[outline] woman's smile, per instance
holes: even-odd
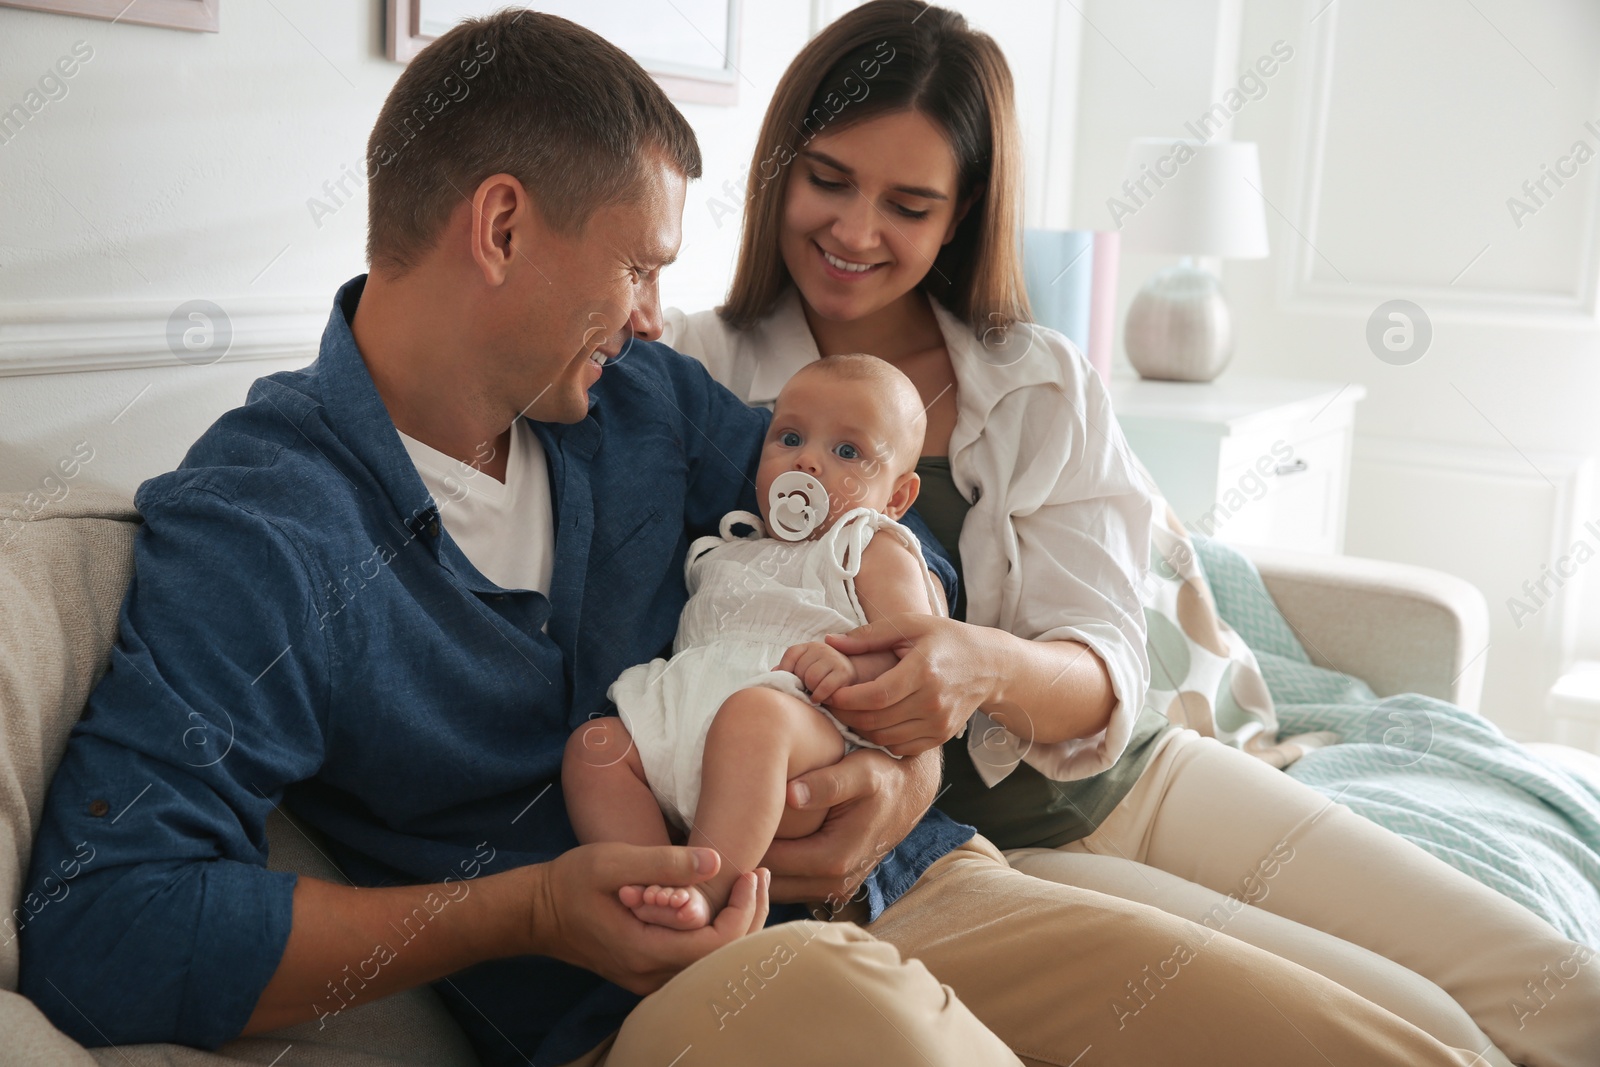
[[[888,265],[887,261],[873,262],[863,262],[836,255],[823,248],[820,243],[813,240],[813,246],[817,249],[825,272],[830,278],[845,282],[855,282],[865,278],[879,269]]]

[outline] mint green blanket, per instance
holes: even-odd
[[[1311,752],[1288,768],[1288,774],[1411,841],[1457,869],[1528,907],[1574,941],[1600,948],[1600,789],[1509,740],[1485,718],[1438,699],[1412,694],[1379,698],[1359,679],[1313,665],[1247,558],[1222,543],[1195,537],[1197,549],[1222,617],[1241,635],[1257,657],[1275,704],[1282,734],[1327,730],[1342,735],[1343,743]]]

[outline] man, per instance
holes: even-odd
[[[733,507],[747,507],[765,415],[742,407],[691,361],[658,346],[657,275],[676,255],[686,183],[701,172],[693,132],[637,64],[593,34],[551,16],[511,12],[461,25],[418,56],[396,83],[369,142],[371,273],[340,290],[315,365],[262,380],[197,442],[180,469],[143,485],[135,571],[112,660],[53,782],[33,861],[44,872],[86,839],[96,851],[69,895],[24,929],[22,987],[65,1032],[88,1044],[170,1040],[203,1046],[313,1018],[334,1026],[346,1007],[431,981],[488,1064],[743,1062],[1014,1063],[1006,1045],[1042,1062],[1154,1062],[1204,1041],[1234,1063],[1277,1062],[1322,1050],[1353,1062],[1452,1062],[1448,1052],[1410,1026],[1309,972],[1152,910],[1020,876],[970,831],[927,809],[937,784],[937,753],[899,763],[867,751],[810,777],[811,805],[831,808],[827,825],[772,873],[747,872],[712,927],[685,933],[637,923],[616,896],[629,883],[693,884],[718,870],[713,850],[575,844],[555,778],[568,734],[608,708],[603,693],[619,672],[668,646],[687,595],[681,571],[687,544]],[[324,833],[357,889],[265,870],[265,821],[279,803]],[[885,943],[848,922],[765,925],[769,900],[843,899],[865,875],[865,902],[847,913],[895,935]],[[1126,978],[1153,999],[1135,1020],[1114,1010]],[[1191,941],[1195,949],[1157,989],[1145,975]],[[1243,992],[1252,976],[1274,1000]]]

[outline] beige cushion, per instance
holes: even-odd
[[[73,486],[64,501],[47,506],[27,524],[0,523],[0,673],[0,881],[7,921],[0,924],[0,988],[16,990],[18,941],[14,936],[23,877],[47,787],[92,687],[106,668],[119,608],[131,575],[131,555],[137,516],[127,496],[89,486]],[[28,512],[25,493],[0,496],[0,516]]]
[[[24,876],[47,787],[91,689],[108,665],[118,612],[131,576],[133,541],[139,519],[127,495],[87,485],[74,485],[65,499],[45,506],[26,524],[0,523],[0,730],[0,900],[6,916],[16,916]],[[316,1022],[232,1042],[215,1054],[172,1045],[123,1046],[86,1052],[57,1030],[26,999],[16,994],[18,946],[11,924],[0,924],[0,1059],[15,1065],[206,1065],[291,1063],[321,1067],[395,1067],[406,1064],[476,1067],[478,1062],[464,1036],[431,988],[414,989],[341,1014],[320,1030]],[[279,815],[268,821],[269,866],[334,881],[346,880],[313,842],[313,835]],[[35,511],[26,494],[0,494],[0,516]],[[292,1045],[293,1055],[278,1059]]]
[[[4,1043],[4,1062],[15,1067],[94,1067],[96,1061],[93,1055],[54,1027],[30,1000],[12,991],[0,991],[0,1034]]]
[[[1313,663],[1363,679],[1380,697],[1400,693],[1417,693],[1442,699],[1475,713],[1479,708],[1490,637],[1490,610],[1482,592],[1461,577],[1411,564],[1252,546],[1243,550],[1257,567],[1272,598],[1287,623],[1299,635]]]

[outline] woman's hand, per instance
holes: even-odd
[[[999,629],[910,613],[892,616],[841,635],[829,635],[826,642],[849,656],[888,648],[901,658],[899,664],[876,679],[839,689],[832,696],[829,710],[860,735],[898,755],[920,753],[957,735],[975,710],[982,710],[1013,735],[1029,743],[1048,744],[1092,736],[1106,728],[1117,702],[1107,666],[1088,645],[1072,640],[1029,641]]]
[[[828,812],[821,827],[805,838],[774,840],[760,864],[771,871],[771,899],[775,902],[824,902],[835,912],[844,907],[877,864],[913,829],[935,799],[942,766],[937,752],[897,761],[873,749],[858,749],[834,764],[797,777],[788,785],[787,802],[790,809]]]
[[[844,634],[827,636],[828,645],[849,656],[888,650],[900,657],[898,665],[876,679],[841,688],[832,694],[829,707],[856,733],[898,755],[914,755],[934,748],[960,733],[972,713],[998,697],[1006,655],[1004,642],[1018,640],[1000,630],[922,614],[901,614],[885,618]]]

